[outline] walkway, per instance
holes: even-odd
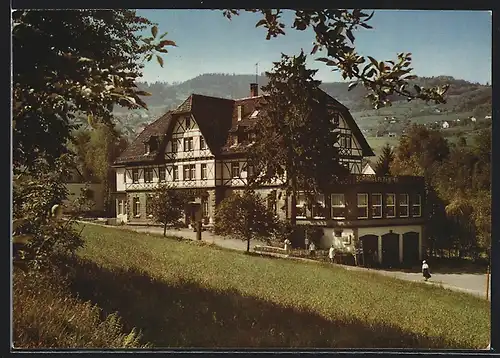
[[[426,284],[436,284],[441,285],[445,288],[468,293],[481,297],[486,298],[486,274],[448,274],[432,273],[432,277]],[[214,234],[208,231],[202,231],[202,240],[225,248],[242,251],[246,251],[246,242],[242,240],[233,239]],[[410,273],[398,271],[389,271],[352,266],[338,265],[348,270],[355,270],[368,271],[397,278],[402,280],[415,281],[424,283],[421,273]],[[126,226],[112,226],[116,228],[130,230],[138,232],[144,232],[158,234],[163,234],[163,228],[155,226],[138,226],[128,225]],[[166,233],[169,236],[176,236],[192,240],[196,240],[196,233],[191,229],[168,229]],[[257,240],[250,241],[250,250],[253,251],[255,245],[266,245],[262,242]],[[92,222],[80,221],[81,223],[88,224],[103,225],[98,223]],[[318,262],[313,260],[289,257],[303,261]],[[277,254],[271,255],[286,258],[286,255]],[[489,285],[491,293],[491,276]],[[489,293],[489,300],[492,300]]]

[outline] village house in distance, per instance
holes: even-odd
[[[241,190],[245,186],[246,178],[253,175],[253,168],[246,163],[246,151],[255,139],[255,134],[250,131],[250,124],[259,117],[258,104],[263,97],[258,95],[258,84],[250,84],[250,97],[234,100],[192,94],[177,109],[169,111],[144,129],[115,162],[117,186],[116,198],[117,220],[129,224],[150,224],[152,217],[148,203],[151,192],[158,184],[166,182],[177,188],[193,188],[206,189],[207,197],[200,199],[205,224],[213,223],[215,207],[234,190]],[[375,156],[371,148],[347,108],[324,92],[324,103],[332,110],[332,120],[338,124],[340,159],[352,174],[344,181],[332,187],[330,192],[315,196],[315,205],[308,205],[304,195],[299,194],[297,200],[297,224],[317,225],[323,228],[322,247],[329,247],[332,243],[343,246],[347,251],[354,251],[356,241],[361,244],[367,256],[384,265],[396,266],[402,263],[413,264],[422,258],[424,230],[424,183],[421,177],[378,177],[362,167],[364,157]],[[287,219],[289,215],[286,193],[279,188],[279,182],[260,187],[256,191],[266,199],[268,204],[280,219]]]

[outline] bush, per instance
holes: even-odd
[[[83,302],[71,296],[65,279],[54,272],[44,271],[25,273],[16,268],[13,274],[13,343],[15,348],[146,348],[150,346],[140,343],[141,335],[135,328],[128,333],[123,333],[123,326],[117,313],[111,314],[104,318],[99,307],[92,305],[90,301]]]

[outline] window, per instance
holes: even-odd
[[[179,179],[179,173],[178,166],[173,166],[173,172],[172,170],[173,181],[178,181]]]
[[[408,194],[399,194],[399,216],[402,217],[408,217],[409,215],[409,198]]]
[[[255,169],[254,171],[254,166],[252,165],[247,165],[247,178],[252,178],[254,175]]]
[[[187,137],[189,138],[184,138],[184,151],[192,151],[194,149],[193,146],[193,137]]]
[[[260,111],[256,110],[252,113],[251,118],[256,118],[259,112]]]
[[[151,168],[145,168],[144,173],[144,179],[145,183],[152,183],[153,179],[153,169]]]
[[[191,165],[184,165],[183,167],[184,175],[183,179],[186,180],[194,180],[195,178],[195,165],[193,164],[189,164]]]
[[[132,174],[132,179],[133,183],[138,183],[139,181],[139,170],[137,169],[133,169]]]
[[[254,132],[250,132],[249,135],[249,141],[251,142],[255,142],[256,140],[256,133]]]
[[[171,149],[172,153],[174,153],[178,152],[178,143],[177,139],[172,139],[171,145]]]
[[[241,121],[242,117],[242,106],[240,105],[238,105],[237,109],[238,121]]]
[[[185,121],[186,125],[186,129],[190,129],[191,127],[191,121],[189,117],[186,117]]]
[[[123,202],[122,200],[118,200],[118,204],[117,213],[118,215],[122,215],[123,213]]]
[[[395,194],[386,194],[385,199],[385,210],[386,216],[387,218],[391,218],[396,216],[395,211]]]
[[[166,171],[165,167],[159,167],[159,181],[161,182],[165,182],[166,180]]]
[[[127,182],[126,177],[127,179],[126,171],[126,169],[123,174],[123,183],[126,183]]]
[[[357,194],[357,200],[358,214],[358,218],[368,218],[368,194],[364,193],[360,193],[362,194]]]
[[[203,163],[201,165],[201,179],[207,179],[207,164]]]
[[[340,117],[338,113],[335,113],[333,116],[333,120],[331,121],[335,124],[333,125],[337,125],[338,126],[340,121]]]
[[[194,164],[190,165],[190,178],[191,180],[195,180],[196,178],[196,168]]]
[[[372,201],[371,205],[372,211],[372,218],[381,218],[382,216],[382,194],[372,194]]]
[[[146,216],[148,217],[152,217],[152,198],[153,198],[151,194],[150,194],[146,196]]]
[[[209,216],[209,204],[207,199],[203,199],[202,202],[202,217],[204,218],[208,218]]]
[[[335,194],[331,194],[331,203],[332,211],[331,215],[333,219],[344,219],[345,217],[345,207],[346,209],[345,201],[345,197],[343,193],[337,193]]]
[[[420,194],[416,194],[413,199],[414,199],[412,205],[412,216],[415,217],[420,217],[421,215],[421,196]]]
[[[158,150],[158,137],[156,136],[151,136],[149,143],[149,150],[152,152]]]
[[[139,217],[140,215],[140,198],[138,197],[134,197],[133,200],[133,213],[134,217]]]
[[[305,193],[301,192],[299,192],[298,194],[297,192],[296,203],[296,217],[299,218],[306,218],[307,214],[307,199]]]
[[[206,149],[206,144],[203,136],[198,137],[200,138],[200,150],[202,150]]]
[[[232,178],[238,178],[240,173],[239,168],[239,163],[232,163],[231,166],[231,174]]]
[[[325,202],[324,195],[322,194],[315,194],[314,197],[312,205],[312,216],[315,218],[324,218],[326,217],[325,208]]]

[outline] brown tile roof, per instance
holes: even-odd
[[[115,160],[115,164],[119,164],[145,162],[153,162],[161,152],[160,148],[164,148],[164,139],[168,129],[172,120],[172,111],[169,111],[158,119],[150,124],[130,143],[122,154]],[[145,143],[148,142],[151,136],[158,136],[160,140],[159,149],[146,155],[145,152]]]
[[[250,117],[262,102],[264,95],[234,100],[196,94],[192,94],[176,109],[168,112],[163,116],[146,127],[142,133],[134,140],[115,162],[117,164],[148,162],[153,162],[158,158],[165,146],[164,140],[172,126],[173,120],[178,114],[191,113],[204,136],[208,147],[215,155],[245,153],[249,144],[233,146],[228,142],[228,134],[235,131],[240,127],[251,126],[262,114],[261,110],[255,119]],[[340,110],[361,146],[364,157],[375,155],[364,136],[346,107],[323,91],[321,91],[325,100],[331,107]],[[163,138],[158,151],[145,156],[145,144],[153,134]],[[238,106],[242,106],[242,119],[238,122]]]

